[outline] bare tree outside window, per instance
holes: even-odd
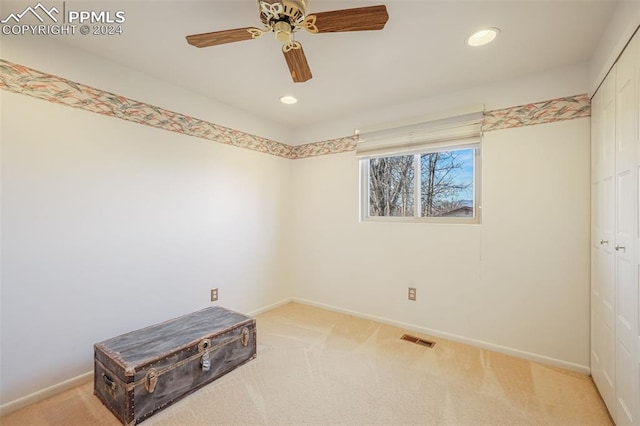
[[[369,159],[369,216],[414,216],[414,155],[403,156],[375,158]]]
[[[474,178],[475,174],[476,148],[446,151],[430,152],[421,154],[373,158],[368,160],[368,181],[369,199],[368,207],[369,217],[398,217],[475,218]],[[418,169],[421,173],[416,183],[415,173]],[[414,201],[419,194],[419,206]]]
[[[461,150],[459,151],[448,151],[428,153],[420,156],[421,176],[421,216],[432,217],[468,217],[473,216],[473,196],[471,191],[473,187],[473,150]]]

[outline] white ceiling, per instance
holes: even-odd
[[[395,0],[341,1],[309,0],[308,13],[386,3],[390,19],[383,31],[324,34],[297,33],[297,40],[302,43],[313,73],[313,79],[300,85],[292,82],[279,44],[270,33],[259,39],[200,49],[187,45],[185,35],[248,26],[260,26],[256,0],[235,0],[230,1],[137,1],[104,3],[108,10],[126,10],[125,34],[115,37],[66,37],[65,42],[174,84],[287,126],[295,128],[337,118],[345,114],[405,102],[589,60],[616,5],[615,1],[453,1],[399,1]],[[500,27],[502,34],[493,44],[478,48],[467,47],[463,41],[471,32],[488,26]],[[294,106],[281,105],[278,98],[286,94],[296,95],[300,102]]]

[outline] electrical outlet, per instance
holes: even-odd
[[[408,290],[408,300],[412,301],[416,301],[416,288],[412,287],[409,287]]]
[[[211,301],[213,302],[218,300],[218,288],[212,288],[211,291]]]

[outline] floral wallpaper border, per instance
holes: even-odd
[[[511,128],[554,122],[584,117],[589,117],[591,114],[591,106],[590,99],[587,94],[579,95],[561,98],[519,106],[496,110],[486,112],[483,122],[483,132]]]
[[[358,141],[357,135],[297,146],[293,146],[240,131],[134,100],[0,59],[0,89],[27,95],[47,101],[191,136],[290,159],[300,159],[324,155],[354,151]],[[585,94],[486,112],[483,124],[483,132],[532,125],[590,116],[590,98]]]
[[[298,146],[294,146],[294,159],[300,159],[324,155],[355,151],[358,140],[358,135],[355,136],[347,137],[312,143]]]

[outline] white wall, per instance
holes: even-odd
[[[220,304],[246,313],[291,297],[288,275],[288,243],[291,167],[289,160],[182,135],[1,91],[1,253],[0,348],[0,405],[92,370],[94,342],[208,306],[210,287],[220,288]],[[179,93],[180,89],[140,81],[134,72],[114,78],[114,82],[149,90],[148,98]],[[124,71],[119,67],[87,57],[87,81],[96,67],[105,75]],[[64,66],[81,69],[82,52],[74,52],[75,61]],[[19,62],[52,73],[49,68],[28,59]],[[185,103],[191,99],[199,106],[196,94],[183,93]],[[172,99],[157,103],[169,107]]]
[[[584,93],[588,92],[588,63],[583,63],[523,76],[510,80],[496,82],[477,87],[463,89],[459,91],[396,105],[389,105],[382,109],[357,111],[338,120],[313,126],[307,126],[294,132],[292,137],[296,144],[308,143],[353,135],[354,129],[359,129],[384,126],[385,124],[414,119],[417,123],[422,117],[468,107],[483,103],[487,111],[511,107]]]
[[[454,109],[468,107],[470,99],[474,100],[471,105],[478,100],[485,104],[487,110],[501,109],[545,100],[584,93],[592,95],[640,23],[640,0],[619,0],[617,5],[606,29],[589,63],[576,64],[518,77],[508,81],[503,80],[473,88],[463,88],[459,91],[388,106],[382,109],[357,111],[338,120],[292,130],[289,143],[297,145],[353,135],[353,129],[380,125]]]
[[[286,143],[290,138],[290,130],[286,127],[206,97],[194,92],[188,91],[134,70],[65,44],[62,37],[50,38],[37,36],[33,37],[1,37],[1,59],[26,66],[73,81],[183,114],[248,133]]]
[[[550,357],[555,364],[583,371],[589,369],[589,118],[486,133],[482,149],[482,175],[483,217],[481,225],[455,225],[365,222],[358,222],[358,162],[353,153],[299,160],[294,163],[292,255],[292,276],[296,297],[340,309],[399,322],[481,343],[540,360]],[[418,301],[407,301],[408,286],[417,287]]]

